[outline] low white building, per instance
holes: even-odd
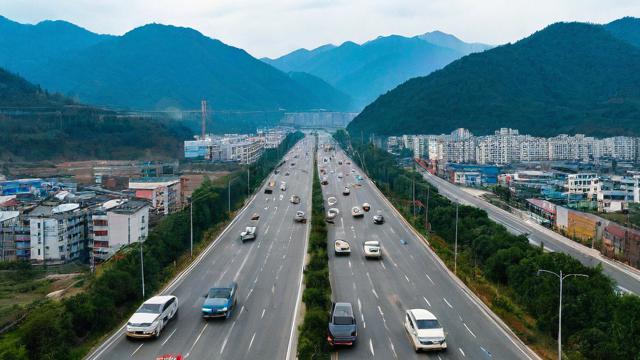
[[[129,180],[129,189],[135,190],[135,196],[139,198],[146,199],[151,202],[151,207],[156,214],[161,214],[168,215],[182,209],[181,188],[180,178],[176,177],[157,177],[155,178],[138,178]]]
[[[121,200],[119,199],[106,202],[93,211],[91,224],[92,228],[90,234],[91,239],[90,244],[94,261],[104,261],[110,257],[123,246],[128,245],[134,242],[139,242],[143,241],[147,238],[149,227],[148,223],[150,206],[147,201],[133,200]]]
[[[598,176],[594,173],[579,173],[577,174],[568,174],[566,182],[565,187],[570,195],[578,194],[586,196],[590,193],[591,189],[591,180],[596,178]]]
[[[62,263],[78,259],[86,252],[87,242],[86,232],[87,220],[87,212],[80,208],[79,204],[67,203],[53,207],[41,205],[29,213],[30,235],[30,260],[37,262],[47,262]]]

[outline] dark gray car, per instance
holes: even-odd
[[[351,303],[341,302],[333,303],[332,307],[327,340],[331,346],[345,345],[350,346],[356,342],[357,336],[357,325],[353,310]]]

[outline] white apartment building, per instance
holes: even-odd
[[[80,258],[85,249],[87,244],[86,233],[86,222],[87,214],[85,210],[80,208],[79,204],[67,203],[53,207],[42,205],[36,208],[29,213],[30,235],[30,260],[37,262],[47,262],[62,263]]]
[[[587,197],[598,203],[598,210],[602,212],[614,212],[621,211],[627,208],[627,203],[636,203],[640,202],[640,191],[638,185],[639,177],[614,176],[608,177],[602,177],[591,178],[591,183],[590,190]]]
[[[243,141],[226,144],[226,146],[228,153],[228,158],[230,161],[234,161],[238,162],[242,164],[249,164],[253,163],[259,159],[262,154],[264,150],[264,143],[257,138],[250,138]]]
[[[107,201],[94,211],[91,219],[90,244],[94,261],[105,261],[123,246],[136,242],[144,241],[148,237],[149,205],[147,202],[138,200],[118,200]]]
[[[588,196],[591,190],[591,180],[596,178],[598,176],[594,173],[580,173],[576,174],[568,174],[566,184],[565,186],[569,194],[578,194]]]
[[[128,188],[135,191],[135,196],[139,198],[150,200],[152,210],[157,214],[167,215],[182,209],[181,188],[180,178],[176,177],[155,177],[151,178],[144,178],[130,179]]]

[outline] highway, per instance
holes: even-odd
[[[278,182],[272,194],[263,194],[264,187],[259,189],[257,193],[224,231],[183,274],[179,275],[161,294],[174,294],[179,300],[179,317],[168,324],[158,339],[138,340],[127,340],[122,327],[91,353],[87,358],[91,360],[121,359],[140,359],[149,360],[166,353],[181,353],[186,359],[282,359],[295,358],[295,316],[300,298],[302,272],[310,224],[294,223],[294,214],[300,209],[310,214],[313,144],[315,138],[308,136],[297,144],[288,154],[289,161],[282,167],[279,175],[272,174],[269,180]],[[234,314],[227,320],[218,319],[204,320],[201,316],[202,295],[216,283],[228,283],[232,281],[238,282],[238,303]],[[246,225],[257,224],[257,239],[243,244],[239,239],[239,235]],[[293,204],[288,200],[293,193],[301,197],[301,204]],[[287,181],[287,191],[280,191],[280,181]],[[260,216],[259,221],[251,221],[251,215],[257,212]]]
[[[508,328],[458,279],[454,276],[392,207],[360,169],[353,164],[342,151],[338,150],[333,160],[323,164],[323,159],[333,152],[318,151],[318,165],[327,169],[329,184],[323,186],[325,209],[329,208],[325,200],[332,195],[338,199],[336,206],[340,212],[334,224],[328,224],[330,273],[334,301],[351,302],[355,310],[359,328],[357,344],[352,348],[338,348],[333,354],[333,359],[416,359],[421,358],[444,359],[537,359],[536,355],[512,334]],[[434,352],[427,355],[415,353],[403,325],[404,311],[411,308],[425,308],[436,315],[447,333],[448,350],[444,352]],[[382,243],[383,260],[364,260],[362,244],[365,240],[377,240]],[[350,243],[352,252],[349,256],[335,257],[333,250],[334,239],[342,239]],[[371,209],[363,218],[355,219],[350,214],[351,207],[365,203],[371,204]],[[381,225],[372,224],[372,215],[381,212],[387,221]],[[356,180],[351,168],[364,177],[361,188],[353,187]],[[342,190],[346,184],[352,189],[350,195],[342,196]],[[321,137],[320,143],[330,141],[327,135]],[[337,159],[344,159],[343,165],[338,165]],[[339,172],[343,174],[342,180],[338,176]]]
[[[449,182],[420,169],[424,178],[438,189],[439,193],[454,201],[479,208],[486,211],[490,218],[506,227],[509,231],[515,234],[528,234],[530,242],[538,246],[543,242],[545,249],[567,254],[578,260],[585,265],[592,267],[602,264],[604,273],[611,277],[624,290],[640,295],[640,271],[602,256],[598,251],[573,241],[542,226],[530,220],[524,220],[517,216],[493,205],[480,198]]]

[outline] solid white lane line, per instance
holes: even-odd
[[[191,352],[201,337],[208,325],[206,322],[199,334],[196,338],[194,342],[187,353],[185,357],[186,358],[190,356]]]
[[[430,308],[431,306],[430,302],[425,298],[427,297],[423,297],[424,300],[428,305]]]
[[[161,346],[164,346],[174,334],[177,330],[177,328],[175,328],[162,343]]]
[[[384,313],[382,311],[380,306],[378,304],[377,308],[380,315],[384,320]]]
[[[251,349],[256,333],[254,332],[250,341],[249,347],[248,348],[248,352]]]
[[[426,272],[425,275],[432,284],[436,284],[435,283]]]
[[[459,348],[460,353],[465,357],[466,357],[466,355],[462,349],[463,348]]]
[[[235,325],[235,320],[232,324],[230,329],[225,338],[223,342],[223,344],[220,350],[220,354],[222,354],[225,348],[230,335]]]
[[[140,346],[135,349],[131,354],[130,356],[133,357],[135,354],[144,344],[140,344]]]
[[[446,298],[443,297],[443,299],[448,306],[453,309],[452,305],[448,302]]]
[[[373,347],[372,339],[370,338],[369,344],[370,346],[370,351],[372,356],[375,356],[375,353]]]
[[[372,287],[372,291],[376,298],[377,300],[379,298],[378,295],[374,289]]]
[[[467,323],[463,323],[464,326],[471,335],[475,338],[476,338],[476,336],[469,328],[466,324]]]
[[[265,309],[264,307],[261,315],[261,320],[263,318],[266,311],[266,307]]]

